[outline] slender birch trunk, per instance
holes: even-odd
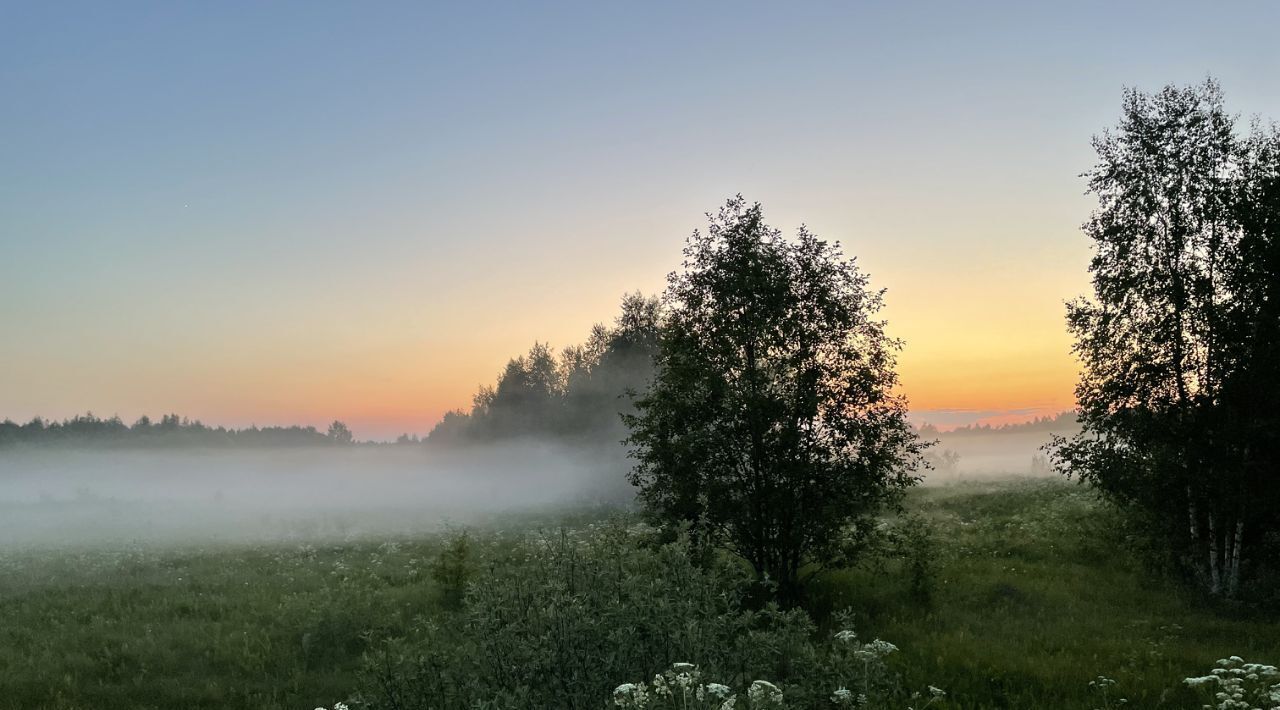
[[[1212,510],[1208,515],[1208,523],[1209,543],[1208,558],[1210,570],[1210,591],[1215,596],[1221,594],[1221,579],[1219,561],[1219,547],[1215,516]]]
[[[1244,516],[1242,511],[1236,523],[1232,551],[1232,555],[1229,566],[1228,591],[1228,596],[1234,597],[1237,593],[1239,588],[1240,569],[1242,554],[1242,545],[1244,525]]]
[[[1192,489],[1189,483],[1186,488],[1188,507],[1189,528],[1193,563],[1198,567],[1202,564],[1200,553],[1201,542],[1200,538],[1199,525],[1196,503],[1192,493]]]

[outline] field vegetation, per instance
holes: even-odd
[[[750,572],[726,556],[704,565],[706,551],[661,542],[632,513],[589,509],[500,519],[467,531],[396,539],[364,538],[303,545],[6,551],[0,561],[0,708],[311,708],[343,702],[354,708],[446,708],[462,697],[503,707],[606,707],[622,684],[647,682],[676,663],[693,663],[704,681],[721,683],[746,702],[752,680],[776,683],[789,707],[828,707],[840,686],[884,701],[879,707],[1019,707],[1102,708],[1102,690],[1134,707],[1199,707],[1201,696],[1181,680],[1205,674],[1217,659],[1236,655],[1251,661],[1280,659],[1280,620],[1264,610],[1206,598],[1147,569],[1129,549],[1123,518],[1083,487],[1061,481],[1012,479],[914,489],[902,514],[882,518],[880,552],[857,567],[831,570],[815,578],[802,607],[789,611],[743,604]],[[858,647],[880,638],[898,648],[877,659],[882,669],[850,661],[836,633],[855,631]],[[934,701],[929,685],[947,693]]]

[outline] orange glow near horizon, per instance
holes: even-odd
[[[686,230],[671,227],[641,258],[582,278],[577,264],[535,263],[518,272],[501,271],[484,278],[477,261],[458,261],[473,278],[442,277],[425,290],[413,280],[390,278],[375,286],[355,282],[335,295],[332,308],[300,310],[290,301],[258,305],[237,318],[177,324],[184,337],[147,340],[149,330],[124,340],[129,324],[122,320],[103,323],[101,337],[92,328],[79,336],[97,342],[97,354],[90,362],[73,356],[76,348],[54,344],[21,352],[20,340],[6,376],[22,386],[10,388],[1,416],[63,418],[90,410],[101,416],[118,415],[127,420],[173,412],[217,426],[312,425],[321,429],[336,418],[347,423],[360,438],[387,440],[403,433],[425,435],[448,410],[468,408],[478,386],[492,383],[508,359],[524,352],[536,340],[559,348],[584,341],[593,323],[611,321],[624,291],[659,292]],[[847,237],[878,229],[851,221],[840,228],[816,228],[821,236],[841,240],[871,276],[873,288],[886,287],[888,333],[906,342],[897,369],[915,421],[946,429],[961,423],[1013,423],[1070,409],[1076,368],[1063,322],[1063,300],[1085,289],[1083,239],[1063,229],[1052,243],[1057,253],[1024,255],[1022,266],[992,275],[976,271],[990,266],[991,259],[969,251],[922,260],[915,245]],[[787,231],[788,215],[768,215],[771,221]]]

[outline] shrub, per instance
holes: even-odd
[[[768,678],[787,694],[789,704],[804,707],[827,706],[838,688],[880,699],[905,698],[883,658],[895,649],[884,642],[861,643],[851,631],[817,642],[815,625],[806,612],[769,606],[754,611],[743,603],[754,579],[745,566],[723,557],[699,564],[685,536],[668,544],[652,544],[650,530],[616,522],[579,531],[564,530],[485,548],[459,611],[417,622],[407,634],[382,640],[366,658],[364,698],[367,707],[412,710],[470,707],[599,709],[603,698],[617,697],[618,679],[662,677],[670,688],[689,667],[672,665],[697,658],[699,677],[716,678],[725,688],[742,687],[738,708],[766,707],[761,685],[751,696],[752,681]],[[847,624],[848,616],[837,616],[837,623]]]
[[[430,567],[430,572],[439,589],[442,605],[447,609],[457,609],[461,607],[465,596],[467,586],[472,574],[470,562],[471,541],[468,534],[464,531],[452,536],[443,547]]]

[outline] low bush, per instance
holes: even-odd
[[[814,623],[803,610],[751,609],[743,602],[755,579],[743,566],[721,558],[701,565],[686,539],[657,545],[646,528],[615,523],[534,536],[509,545],[490,545],[458,612],[421,620],[406,635],[385,639],[367,658],[363,701],[368,707],[395,710],[442,710],[446,708],[555,708],[600,710],[602,699],[612,697],[633,707],[650,699],[660,704],[673,686],[694,692],[692,677],[717,678],[714,689],[701,684],[702,703],[719,697],[718,706],[736,696],[741,708],[768,707],[763,677],[797,706],[814,707],[844,698],[869,698],[881,703],[905,696],[883,659],[896,648],[879,640],[861,644],[849,629],[818,642]],[[618,687],[620,678],[654,678],[652,687],[637,682]],[[745,687],[741,694],[726,690]]]

